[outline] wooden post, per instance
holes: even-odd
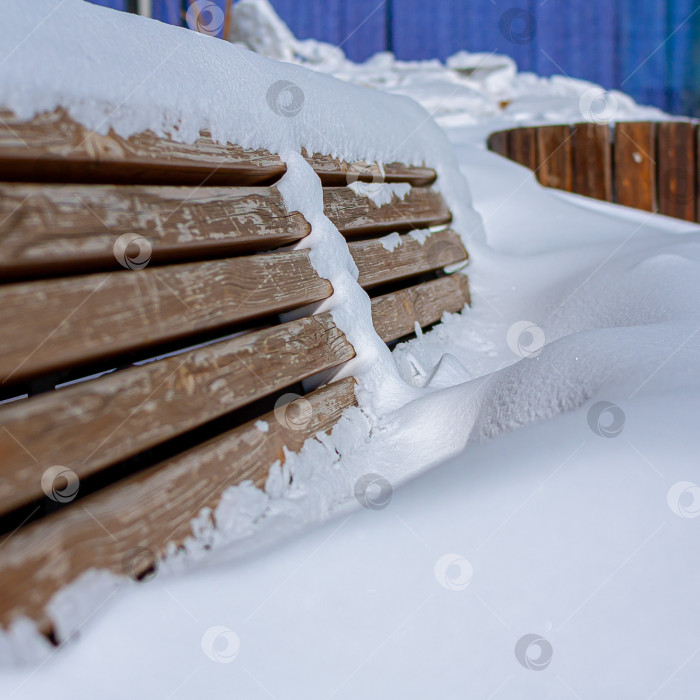
[[[550,187],[570,192],[573,190],[572,152],[572,141],[571,128],[567,125],[542,126],[537,129],[537,156],[538,166],[537,173],[540,183],[546,187]]]
[[[614,157],[614,195],[616,203],[648,211],[657,211],[658,201],[656,184],[657,172],[655,145],[656,132],[654,122],[620,122],[615,126],[613,147]]]
[[[696,221],[696,200],[697,177],[696,172],[696,131],[694,125],[689,122],[673,121],[675,122],[659,122],[657,129],[657,148],[659,208],[660,213],[689,221]]]
[[[572,132],[573,164],[573,192],[605,201],[612,201],[612,171],[610,137],[610,127],[606,124],[581,123],[574,126]]]

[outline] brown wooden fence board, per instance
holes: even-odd
[[[508,157],[512,160],[534,171],[537,169],[537,142],[536,129],[532,126],[515,129],[507,132],[507,141]]]
[[[612,164],[610,138],[610,130],[608,125],[585,123],[572,126],[573,172],[573,192],[582,195],[606,201],[612,201]]]
[[[355,237],[369,234],[386,233],[418,229],[451,222],[451,214],[442,196],[437,192],[427,188],[412,188],[409,194],[403,199],[396,197],[389,203],[379,207],[368,197],[356,194],[348,187],[324,188],[324,208],[326,215],[346,237]]]
[[[488,149],[504,157],[508,157],[508,144],[507,131],[498,131],[500,132],[495,132],[490,135],[488,141]]]
[[[359,270],[359,284],[365,288],[370,288],[380,284],[417,275],[421,273],[440,269],[444,267],[467,259],[467,254],[458,234],[451,230],[445,230],[431,234],[422,245],[407,234],[400,237],[400,244],[390,251],[385,248],[379,240],[351,242],[349,248]]]
[[[659,122],[657,126],[658,192],[660,213],[689,221],[696,221],[697,175],[696,160],[695,127],[690,122]]]
[[[655,125],[650,122],[620,122],[615,125],[614,137],[614,166],[615,180],[614,195],[616,203],[648,211],[655,211],[657,207],[656,183],[657,179],[656,166]]]
[[[539,182],[544,186],[571,192],[573,188],[573,183],[571,129],[569,125],[553,125],[555,126],[538,127],[536,131],[537,153],[537,174]]]
[[[19,283],[0,286],[0,325],[3,329],[3,348],[0,357],[0,380],[14,382],[45,372],[118,356],[122,353],[185,337],[190,334],[290,309],[327,298],[332,294],[331,284],[317,276],[306,251],[298,250],[228,259]]]
[[[415,332],[415,322],[424,327],[440,320],[445,312],[460,312],[470,301],[468,279],[463,274],[454,274],[407,288],[372,299],[372,317],[375,330],[385,342],[390,342]]]
[[[300,400],[299,421],[289,423],[281,413],[279,421],[273,412],[261,417],[270,428],[262,433],[254,421],[234,429],[145,471],[99,491],[18,532],[0,548],[0,584],[3,594],[0,604],[0,624],[7,625],[20,614],[44,621],[44,628],[49,627],[43,608],[56,591],[90,568],[104,569],[136,578],[147,572],[155,557],[163,555],[169,542],[179,546],[192,534],[190,521],[204,508],[216,508],[224,490],[249,478],[259,486],[264,483],[269,466],[277,460],[284,461],[283,447],[297,452],[306,440],[321,431],[330,430],[345,408],[355,405],[354,380],[349,378],[318,390]]]
[[[247,150],[235,145],[217,143],[204,131],[194,144],[184,144],[147,131],[125,139],[110,131],[105,135],[88,130],[70,118],[63,109],[40,115],[29,121],[20,119],[7,110],[0,110],[0,158],[3,181],[70,182],[182,185],[239,185],[270,184],[284,174],[286,167],[279,157],[263,150]],[[319,175],[323,184],[331,186],[344,185],[355,179],[376,181],[378,177],[388,182],[408,182],[416,186],[428,186],[437,179],[434,169],[393,163],[385,165],[382,173],[374,163],[355,163],[351,165],[326,155],[315,154],[306,158]]]
[[[72,469],[81,479],[119,461],[307,377],[345,362],[354,356],[353,348],[334,324],[330,314],[322,314],[222,341],[143,365],[137,366],[0,407],[0,512],[5,512],[43,496],[41,477],[47,468],[57,464]]]
[[[310,233],[310,226],[299,213],[288,213],[277,188],[254,188],[69,185],[0,184],[0,279],[35,276],[69,271],[82,272],[103,269],[122,269],[113,248],[121,236],[131,234],[145,237],[152,250],[151,264],[243,253],[277,247],[297,241]]]

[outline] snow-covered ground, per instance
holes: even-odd
[[[57,650],[29,648],[40,643],[25,626],[12,635],[27,655],[44,657],[40,663],[2,671],[1,697],[127,698],[131,697],[292,698],[694,698],[700,685],[700,567],[697,556],[700,539],[700,435],[696,430],[700,411],[700,227],[540,188],[531,173],[483,149],[484,134],[513,122],[580,120],[591,109],[623,118],[660,116],[581,82],[519,75],[506,58],[460,55],[449,64],[471,75],[436,64],[400,64],[385,54],[357,67],[326,46],[288,39],[282,58],[358,83],[415,98],[436,116],[449,141],[484,227],[476,230],[466,183],[452,172],[450,155],[439,152],[451,206],[460,206],[470,253],[473,307],[392,352],[400,383],[387,391],[371,373],[361,397],[365,411],[353,410],[324,445],[311,443],[285,466],[295,477],[290,489],[277,470],[265,493],[232,489],[219,515],[214,551],[204,555],[194,541],[187,556],[174,556],[144,585],[92,580],[90,606],[81,605],[87,588],[68,589],[55,604],[67,635],[78,630],[80,636]],[[247,1],[249,30],[259,38],[262,3]],[[307,102],[318,84],[290,65],[292,80],[306,80]],[[280,536],[303,527],[307,534],[279,543]],[[381,150],[385,131],[379,124],[372,142]],[[258,57],[246,56],[255,70],[267,69]],[[279,37],[280,27],[268,17],[269,35]],[[430,144],[412,142],[416,157]],[[383,400],[371,402],[365,394],[377,391]]]

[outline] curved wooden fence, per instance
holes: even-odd
[[[620,122],[613,125],[588,123],[517,128],[492,134],[489,139],[489,149],[534,170],[541,185],[694,222],[700,221],[698,165],[698,124],[688,121],[668,121],[664,122]]]

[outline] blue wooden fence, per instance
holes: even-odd
[[[445,58],[459,50],[506,53],[516,60],[521,70],[532,70],[542,75],[565,74],[624,90],[643,103],[655,105],[673,113],[700,115],[700,2],[696,0],[270,0],[277,11],[299,38],[314,38],[342,46],[350,58],[360,62],[381,50],[391,50],[401,59]],[[152,0],[154,18],[181,25],[187,0]],[[119,9],[128,9],[129,0],[90,0]],[[227,0],[213,0],[222,9]]]

